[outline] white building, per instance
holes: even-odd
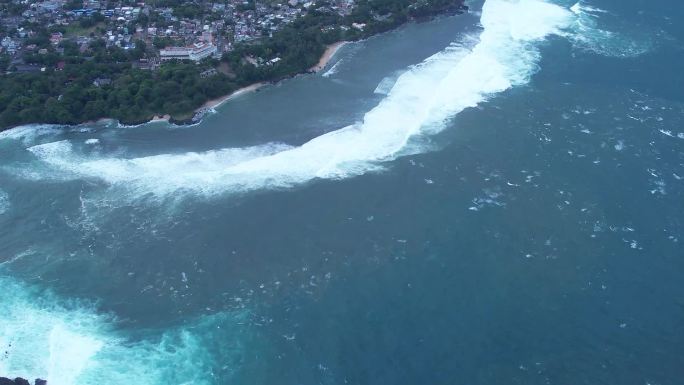
[[[168,47],[160,51],[161,60],[190,60],[198,62],[216,53],[218,48],[214,45],[209,43],[196,43],[189,47]]]
[[[165,61],[166,60],[190,60],[191,48],[183,47],[168,47],[161,50],[160,51],[161,60]]]
[[[216,53],[217,51],[217,47],[210,43],[197,43],[193,45],[193,48],[190,54],[190,60],[199,61],[208,57]]]

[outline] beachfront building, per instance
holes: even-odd
[[[197,62],[210,56],[217,52],[217,47],[210,43],[196,43],[189,47],[168,47],[160,50],[160,56],[162,61],[175,60],[191,60]]]

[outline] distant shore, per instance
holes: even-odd
[[[228,94],[208,101],[198,108],[194,110],[192,119],[188,123],[196,123],[200,122],[206,113],[220,106],[226,102],[236,97],[247,93],[256,91],[269,83],[267,82],[258,82],[241,88]],[[347,41],[340,41],[327,46],[318,63],[308,70],[312,73],[318,72],[324,69],[340,48],[349,42]],[[164,121],[177,124],[182,123],[174,120],[170,115],[158,115],[149,121],[154,122]]]

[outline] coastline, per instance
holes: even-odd
[[[241,88],[231,93],[208,101],[194,111],[194,115],[203,114],[210,110],[217,108],[226,102],[234,98],[243,94],[256,91],[269,83],[267,82],[257,82]],[[310,72],[315,73],[324,69],[340,48],[349,43],[348,41],[338,41],[327,46],[323,54],[316,65],[310,68]],[[168,115],[154,117],[153,121],[168,121],[172,118]]]
[[[150,119],[141,123],[132,126],[136,126],[149,123],[162,122],[179,125],[185,125],[198,123],[205,114],[215,108],[236,97],[246,93],[255,91],[269,83],[263,82],[259,82],[238,89],[226,95],[212,99],[206,102],[201,106],[193,111],[191,120],[185,121],[174,121],[174,118],[170,114],[159,115],[155,115]],[[96,122],[98,122],[115,120],[110,118],[102,118]]]
[[[156,115],[148,122],[152,122],[169,121],[171,117],[171,116],[167,114],[163,115]]]
[[[234,98],[250,92],[254,92],[263,87],[274,82],[258,82],[240,88],[226,95],[209,100],[192,112],[192,118],[186,121],[175,121],[171,115],[167,114],[162,115],[158,114],[154,115],[148,120],[132,125],[125,125],[113,118],[104,117],[93,121],[89,121],[73,125],[75,127],[91,124],[105,124],[117,122],[119,126],[128,126],[133,127],[148,123],[163,122],[170,124],[183,125],[194,124],[199,123],[206,114]],[[325,50],[318,63],[309,69],[309,73],[316,73],[324,69],[340,48],[349,43],[349,41],[340,41],[328,45]],[[16,127],[9,127],[0,131],[10,130]]]
[[[247,92],[255,91],[266,84],[275,84],[284,79],[293,77],[300,74],[317,73],[325,68],[340,49],[348,43],[365,39],[375,35],[387,32],[409,22],[420,22],[429,20],[441,14],[460,14],[469,10],[464,0],[447,0],[449,4],[439,4],[422,8],[410,16],[399,19],[382,20],[373,25],[377,27],[364,32],[362,27],[358,31],[354,30],[349,36],[338,36],[337,39],[343,39],[325,46],[317,63],[308,68],[304,67],[311,62],[311,56],[304,62],[298,58],[286,68],[293,72],[287,73],[262,71],[258,76],[253,76],[252,79],[272,79],[256,83],[249,84],[234,91],[229,94],[206,101],[202,105],[187,112],[175,116],[155,111],[146,116],[143,111],[152,111],[160,107],[145,102],[137,109],[129,114],[134,117],[124,117],[128,114],[121,113],[117,110],[110,111],[106,108],[100,112],[106,116],[89,120],[81,120],[78,115],[84,114],[73,112],[75,116],[67,115],[57,117],[53,116],[55,111],[43,116],[44,121],[57,121],[73,123],[53,123],[64,126],[79,126],[107,121],[117,121],[119,126],[132,127],[152,122],[167,122],[174,125],[193,125],[199,123],[205,115],[231,98]],[[4,114],[2,123],[7,125],[0,128],[0,132],[16,127],[29,124],[41,124],[30,119],[30,113],[26,116],[17,116],[10,114],[8,118]],[[202,99],[202,92],[194,88],[193,99]],[[45,98],[55,96],[47,91],[37,96]],[[105,115],[119,115],[126,123]],[[235,85],[225,83],[223,89],[231,88]],[[243,83],[247,79],[240,78],[237,84]],[[33,95],[28,95],[29,99],[35,102]],[[8,95],[13,97],[18,95]]]
[[[193,111],[193,115],[191,119],[186,121],[175,121],[170,115],[159,116],[155,116],[152,122],[165,121],[174,124],[178,124],[183,125],[200,123],[205,114],[211,111],[237,96],[250,92],[254,92],[266,85],[271,83],[267,82],[257,82],[238,89],[229,94],[207,101],[201,106]],[[338,41],[327,46],[317,64],[309,69],[308,73],[316,73],[324,69],[340,48],[349,43],[349,41]]]
[[[341,41],[328,45],[325,50],[318,63],[314,66],[310,68],[310,72],[318,72],[325,68],[329,62],[334,56],[340,48],[349,43],[349,41]]]
[[[247,93],[255,91],[269,83],[263,82],[257,82],[249,85],[238,89],[227,95],[222,96],[205,102],[202,106],[195,110],[195,113],[197,113],[204,109],[213,109],[221,105],[229,100],[233,98],[241,95]]]
[[[308,69],[273,81],[263,81],[247,85],[236,90],[226,95],[209,100],[191,112],[189,118],[185,117],[177,119],[168,114],[154,114],[146,119],[139,121],[125,124],[114,118],[108,117],[104,117],[94,120],[73,124],[57,124],[55,125],[77,127],[95,123],[116,123],[120,127],[134,127],[149,123],[162,122],[178,126],[199,124],[207,113],[214,112],[216,108],[233,98],[248,92],[253,92],[268,84],[276,84],[287,78],[293,77],[299,74],[307,74],[318,73],[326,67],[338,51],[347,44],[358,40],[342,40],[327,45],[317,64]],[[459,14],[467,12],[468,8],[462,1],[458,7],[449,10],[449,14]],[[40,123],[27,123],[6,127],[0,127],[0,132],[5,131],[28,124],[42,124]],[[414,17],[412,20],[420,22],[434,17],[437,15],[428,15],[421,17]],[[388,31],[382,31],[378,33],[387,32]],[[389,29],[394,29],[398,26],[394,27]]]

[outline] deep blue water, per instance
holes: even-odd
[[[684,383],[684,137],[684,4],[677,1],[599,0],[584,1],[488,0],[472,3],[472,13],[414,25],[344,47],[321,75],[299,77],[234,99],[194,128],[155,123],[139,126],[23,127],[0,134],[0,313],[0,376],[47,377],[51,384],[561,384],[677,385]]]

